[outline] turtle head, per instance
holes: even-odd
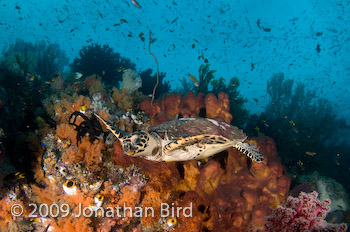
[[[149,133],[142,131],[138,132],[135,132],[125,136],[119,139],[121,142],[123,149],[124,153],[130,156],[137,157],[142,157],[146,158],[152,154],[153,149],[158,146],[154,139]]]

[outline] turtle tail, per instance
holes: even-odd
[[[261,162],[265,159],[264,158],[263,155],[262,155],[257,147],[253,144],[246,143],[240,142],[238,142],[234,147],[251,159],[254,161]]]

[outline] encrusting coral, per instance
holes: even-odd
[[[140,109],[150,116],[152,126],[155,126],[164,122],[169,121],[174,119],[180,115],[185,118],[192,117],[206,117],[225,122],[230,123],[232,119],[232,115],[228,112],[230,107],[227,94],[223,93],[219,94],[218,99],[212,94],[205,95],[200,92],[196,97],[191,90],[184,96],[180,95],[182,94],[171,93],[164,95],[160,100],[156,101],[151,106],[151,101],[149,98],[145,98],[141,101],[140,105]]]
[[[174,203],[176,207],[185,207],[192,203],[192,217],[179,216],[175,231],[195,231],[216,229],[222,231],[245,231],[249,229],[256,231],[264,228],[264,219],[272,212],[271,207],[284,203],[288,195],[290,179],[284,175],[284,169],[278,159],[275,146],[271,139],[264,137],[259,137],[249,142],[256,143],[265,157],[264,162],[260,163],[253,162],[250,167],[247,163],[247,158],[234,149],[229,149],[226,155],[222,154],[206,163],[199,164],[195,161],[187,161],[182,164],[170,163],[158,163],[126,156],[117,143],[114,147],[115,155],[114,159],[123,166],[127,166],[133,163],[140,168],[149,178],[149,182],[144,186],[145,195],[140,204],[149,205],[149,199],[153,198],[151,205],[156,208],[160,208],[160,202]],[[148,220],[147,225],[157,226],[157,220],[143,218],[141,222]],[[150,193],[153,197],[148,197]]]

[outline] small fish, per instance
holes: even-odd
[[[195,86],[198,87],[199,87],[199,83],[197,79],[197,78],[190,74],[188,74],[189,79],[194,82]]]
[[[261,29],[260,20],[259,18],[256,23],[257,23],[258,28]]]
[[[204,63],[207,63],[205,64],[209,63],[208,59],[206,57],[204,60]]]
[[[192,44],[192,48],[194,49],[195,48],[195,44]]]
[[[16,172],[15,175],[18,179],[24,179],[25,177],[25,173],[21,172]]]
[[[253,71],[255,67],[253,62],[252,64],[251,62],[251,71]]]
[[[264,127],[269,127],[268,122],[267,124],[266,120],[262,120],[261,122],[266,126]]]
[[[75,79],[78,80],[83,76],[83,74],[79,72],[75,72]]]
[[[258,103],[258,99],[257,98],[253,98],[254,101]]]
[[[296,125],[294,121],[292,120],[290,120],[289,123],[293,126],[295,126]]]
[[[28,72],[26,79],[27,78],[28,81],[34,81],[35,80],[35,76],[34,75],[30,75]]]
[[[118,70],[116,71],[120,72],[124,72],[125,68],[121,66],[120,66]]]
[[[137,1],[136,0],[132,0],[133,6],[134,4],[137,8],[141,8],[141,7]]]
[[[306,154],[310,156],[314,156],[318,153],[314,152],[307,151]]]
[[[114,104],[115,103],[112,97],[109,97],[109,100]]]
[[[125,19],[120,19],[120,22],[123,23],[127,23],[129,22]]]
[[[299,132],[299,130],[295,127],[292,128],[293,132],[295,132],[297,135]]]
[[[316,50],[319,54],[321,50],[319,42],[316,47]]]
[[[296,163],[300,166],[303,166],[304,165],[302,161],[300,160]]]
[[[11,173],[7,175],[3,178],[3,186],[8,187],[14,187],[18,185],[22,185],[27,181],[26,178],[25,173],[21,172],[17,172],[15,173]]]
[[[180,17],[176,17],[171,23],[171,24],[175,23],[178,19]]]

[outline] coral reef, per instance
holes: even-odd
[[[30,51],[26,52],[19,52],[13,53],[6,57],[2,62],[1,67],[4,72],[11,76],[19,77],[25,77],[26,73],[34,74],[37,67],[38,61],[38,55],[33,52]]]
[[[230,107],[227,93],[220,93],[217,99],[213,94],[204,95],[200,93],[196,97],[191,90],[184,96],[180,95],[182,94],[171,93],[164,95],[161,99],[157,101],[151,107],[151,100],[148,98],[143,99],[140,104],[140,109],[150,116],[151,120],[151,124],[154,126],[167,121],[172,120],[179,116],[186,117],[206,117],[214,119],[220,121],[225,121],[226,123],[230,123],[232,119],[232,115],[229,113]]]
[[[185,200],[190,195],[196,199],[197,210],[202,213],[202,220],[201,229],[221,231],[245,231],[249,230],[256,231],[263,228],[265,216],[269,215],[271,211],[270,206],[275,207],[284,202],[288,194],[290,179],[284,175],[284,169],[278,160],[275,146],[272,140],[265,137],[261,137],[248,142],[256,143],[265,158],[264,163],[252,163],[250,167],[247,163],[247,159],[234,149],[229,149],[227,158],[222,160],[223,157],[218,157],[199,167],[195,161],[188,162],[184,164],[184,180],[176,187],[177,191],[183,191],[187,193],[184,196]]]
[[[38,128],[35,120],[37,116],[44,118],[49,118],[43,109],[42,100],[51,93],[50,86],[54,73],[62,71],[63,67],[67,64],[68,60],[64,53],[57,44],[48,44],[42,41],[38,41],[34,44],[26,42],[22,40],[18,40],[3,52],[4,58],[0,66],[0,80],[1,84],[0,93],[1,103],[0,111],[1,115],[0,120],[0,127],[3,128],[7,136],[2,143],[6,148],[8,156],[12,164],[22,171],[31,172],[31,162],[34,157],[29,148],[30,143],[26,139],[34,134]]]
[[[63,70],[64,66],[68,64],[68,58],[65,53],[65,52],[61,50],[58,44],[53,43],[47,44],[44,40],[38,41],[33,44],[29,42],[25,42],[21,39],[17,39],[15,43],[10,46],[7,50],[3,52],[4,56],[7,57],[4,61],[4,66],[8,68],[12,73],[12,75],[18,75],[23,76],[28,73],[31,75],[35,75],[44,80],[51,80],[55,73]]]
[[[261,163],[252,162],[237,150],[231,149],[206,160],[196,161],[161,163],[127,156],[123,153],[119,142],[102,126],[96,123],[95,113],[112,122],[114,126],[127,133],[150,128],[154,125],[175,118],[179,115],[186,117],[206,116],[227,122],[231,121],[229,97],[224,93],[220,93],[217,98],[214,94],[194,94],[190,91],[184,96],[173,93],[165,95],[151,107],[149,99],[144,99],[139,105],[138,91],[132,94],[122,89],[115,88],[110,96],[98,78],[92,76],[73,86],[68,84],[70,80],[64,79],[62,92],[53,94],[43,102],[43,106],[54,122],[50,126],[50,121],[42,117],[37,117],[38,131],[30,139],[31,148],[36,159],[34,171],[35,180],[30,183],[13,174],[14,179],[6,182],[2,189],[3,195],[0,206],[6,213],[0,216],[0,226],[2,230],[17,230],[26,223],[26,230],[43,230],[50,224],[49,231],[205,231],[219,229],[223,231],[245,231],[249,229],[256,231],[264,227],[264,216],[271,214],[271,208],[283,203],[287,197],[290,181],[284,174],[284,169],[278,159],[273,141],[263,136],[249,141],[258,146],[265,158]],[[29,203],[34,203],[37,207],[41,204],[69,205],[70,209],[66,217],[39,217],[37,221],[27,216],[30,211]],[[15,203],[22,204],[26,213],[22,217],[12,218],[7,210]],[[77,217],[80,208],[87,208],[92,217]],[[170,208],[169,214],[164,214],[164,203]],[[152,116],[151,120],[141,113],[141,109]],[[152,216],[145,216],[146,208],[151,209]],[[180,209],[179,214],[172,215],[172,209]],[[94,96],[87,96],[91,92]]]
[[[248,168],[247,158],[234,149],[229,149],[226,156],[222,154],[208,162],[197,164],[197,161],[189,161],[182,164],[172,163],[158,163],[123,155],[120,145],[115,144],[115,162],[125,167],[131,164],[135,164],[149,177],[149,181],[144,188],[145,196],[141,201],[142,205],[149,206],[150,193],[153,197],[151,205],[159,210],[161,202],[173,203],[177,207],[185,207],[192,204],[192,217],[187,218],[182,215],[177,218],[178,223],[174,231],[206,231],[210,230],[221,231],[247,231],[248,228],[256,231],[264,227],[264,218],[271,213],[270,205],[274,207],[284,202],[288,194],[290,179],[283,175],[284,170],[278,159],[273,141],[265,137],[261,137],[250,141],[256,143],[265,156],[264,163],[254,163]],[[148,225],[153,225],[153,228],[159,227],[159,217],[146,220]]]
[[[202,93],[206,95],[210,93],[219,96],[219,94],[223,92],[227,94],[230,106],[229,113],[234,116],[230,123],[236,126],[241,127],[245,124],[249,117],[248,110],[244,108],[244,105],[247,101],[247,99],[243,98],[240,94],[238,90],[240,83],[238,77],[232,77],[227,85],[225,78],[221,77],[218,79],[214,79],[215,70],[209,70],[210,64],[205,65],[201,65],[199,69],[199,86],[197,87],[187,78],[182,78],[181,83],[182,84],[181,88],[176,89],[175,92],[181,93],[183,95],[190,91],[192,91],[197,94],[198,93]],[[209,86],[213,87],[210,90]]]
[[[247,101],[247,99],[243,98],[240,94],[238,90],[238,89],[240,85],[239,79],[236,77],[232,77],[229,82],[227,86],[225,83],[225,79],[221,77],[220,79],[216,80],[212,80],[211,85],[212,83],[213,89],[214,90],[212,90],[214,94],[218,94],[221,92],[223,92],[227,94],[229,98],[230,107],[230,111],[229,112],[234,116],[231,122],[234,125],[240,127],[244,125],[248,119],[248,110],[243,107],[245,106],[243,106]]]
[[[142,81],[140,77],[138,76],[136,72],[130,69],[128,69],[124,71],[123,75],[123,79],[121,87],[121,89],[126,89],[129,94],[133,93],[137,90],[142,86]]]
[[[315,171],[309,175],[305,175],[301,176],[297,179],[298,183],[303,184],[308,183],[312,185],[314,191],[317,191],[319,195],[320,201],[322,201],[325,199],[330,199],[331,201],[330,208],[330,212],[339,211],[337,210],[344,211],[349,211],[349,196],[343,186],[335,180],[324,176],[320,176],[318,172]]]
[[[136,65],[127,58],[122,57],[119,53],[114,52],[112,48],[107,45],[93,44],[89,46],[84,46],[79,52],[79,57],[75,58],[71,66],[72,72],[81,72],[85,76],[87,76],[95,74],[101,77],[103,82],[110,85],[117,86],[119,81],[123,81],[122,80],[123,69],[135,69]]]
[[[143,71],[139,74],[142,80],[142,86],[139,90],[145,95],[149,95],[153,93],[153,89],[155,85],[157,80],[156,73],[152,76],[152,69],[148,69]],[[161,72],[160,74],[159,72],[159,81],[155,94],[155,99],[156,99],[170,91],[170,83],[164,80],[166,73]]]
[[[316,91],[312,90],[308,90],[308,86],[300,82],[296,83],[293,80],[285,78],[284,73],[279,73],[273,75],[267,84],[267,89],[270,99],[265,111],[259,115],[252,115],[246,126],[247,133],[251,136],[262,133],[273,138],[278,148],[282,163],[287,167],[289,172],[297,176],[309,170],[317,170],[320,174],[334,178],[343,184],[346,189],[350,189],[350,182],[342,177],[348,175],[348,169],[346,165],[341,165],[349,162],[349,156],[344,155],[350,150],[349,145],[345,142],[349,128],[344,119],[338,118],[332,108],[331,104],[327,99],[316,97]],[[337,168],[337,172],[332,171]]]
[[[329,205],[331,200],[326,199],[321,202],[317,199],[318,193],[314,191],[314,192],[308,194],[303,192],[301,192],[298,198],[296,198],[289,196],[285,205],[286,206],[279,206],[274,210],[272,215],[267,218],[267,222],[265,226],[266,230],[270,232],[289,231],[340,231],[346,231],[348,225],[344,224],[331,224],[327,223],[324,219],[329,211],[330,209]]]

